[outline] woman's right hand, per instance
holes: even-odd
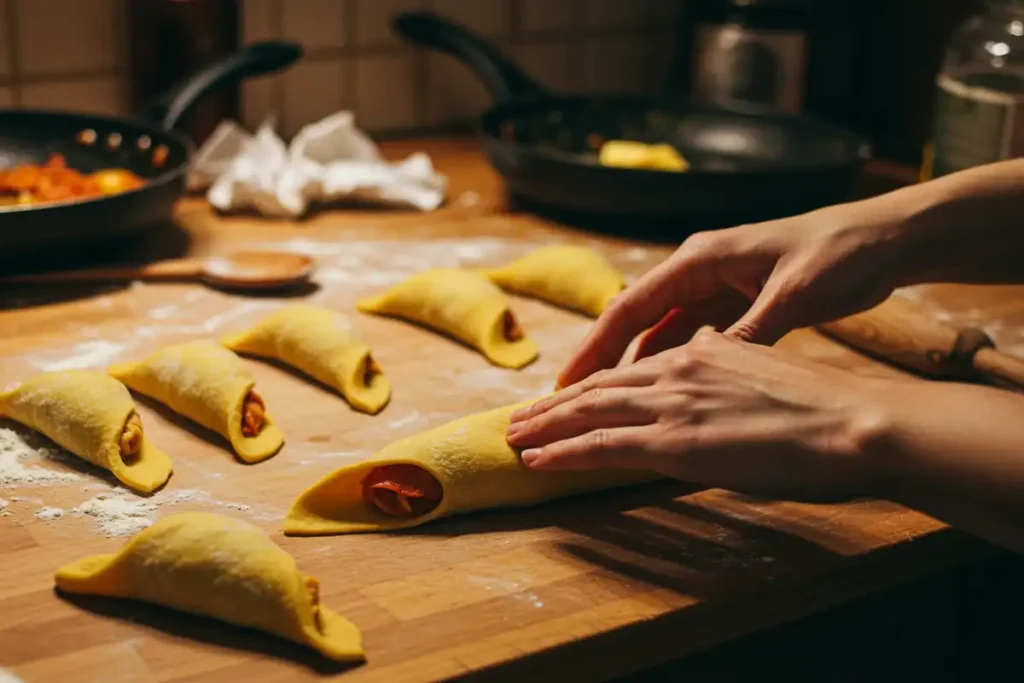
[[[634,337],[662,320],[671,311],[677,311],[643,340],[637,359],[686,343],[701,326],[709,325],[747,342],[771,344],[793,329],[837,319],[874,306],[889,296],[900,280],[895,267],[899,258],[893,245],[901,221],[899,204],[874,200],[832,207],[791,218],[692,235],[674,254],[623,292],[604,312],[559,378],[561,387],[573,384],[600,370],[616,366]]]

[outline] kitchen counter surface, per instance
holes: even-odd
[[[543,242],[567,240],[592,244],[634,279],[670,253],[670,247],[585,234],[502,209],[501,184],[470,141],[387,145],[393,155],[424,147],[451,178],[450,205],[434,214],[332,209],[300,223],[214,215],[200,198],[181,201],[177,224],[135,248],[135,255],[210,254],[245,248],[273,248],[307,252],[319,261],[315,286],[286,298],[239,296],[193,285],[156,284],[74,291],[17,289],[0,293],[0,387],[45,370],[96,367],[139,357],[163,345],[240,330],[281,304],[302,299],[352,314],[395,388],[393,401],[378,417],[354,413],[339,398],[269,364],[247,360],[269,409],[288,439],[282,453],[260,465],[239,465],[220,441],[148,402],[136,401],[149,435],[175,460],[175,474],[166,488],[148,500],[112,487],[112,479],[83,464],[25,459],[22,466],[71,472],[75,477],[44,484],[0,483],[0,590],[0,665],[27,681],[301,681],[333,676],[346,681],[420,681],[474,675],[474,680],[583,680],[625,675],[937,570],[991,554],[991,549],[923,515],[883,502],[863,501],[839,506],[778,503],[669,482],[564,500],[534,510],[471,515],[400,534],[288,539],[279,533],[283,514],[298,492],[339,465],[365,457],[390,442],[463,415],[541,395],[587,329],[589,320],[518,297],[512,302],[524,328],[540,347],[541,359],[519,373],[490,367],[479,354],[409,324],[355,314],[354,300],[428,267],[495,264],[514,258]],[[75,511],[97,495],[132,500],[135,527],[187,508],[214,511],[256,523],[293,555],[303,571],[321,579],[323,603],[351,619],[363,631],[368,664],[340,670],[303,650],[269,637],[140,604],[61,598],[51,588],[55,568],[85,555],[115,550],[126,538],[109,536],[118,524]],[[903,291],[945,321],[983,326],[1008,352],[1024,351],[1024,288],[937,286]],[[808,331],[795,332],[781,343],[792,350],[856,372],[886,374],[897,372]],[[885,187],[892,172],[878,166],[867,192]]]

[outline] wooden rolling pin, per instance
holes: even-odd
[[[912,303],[900,297],[891,297],[877,307],[853,316],[819,326],[819,331],[856,349],[901,367],[935,378],[965,381],[984,381],[1011,389],[1024,390],[1024,362],[997,350],[991,338],[984,331],[974,328],[957,329],[931,318]]]

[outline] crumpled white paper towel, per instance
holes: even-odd
[[[267,216],[299,218],[305,214],[312,203],[357,199],[361,201],[431,211],[439,207],[445,199],[448,178],[435,171],[427,154],[418,152],[397,163],[387,162],[369,137],[357,129],[352,112],[342,111],[302,128],[288,146],[275,132],[273,120],[267,121],[252,135],[233,121],[223,121],[197,153],[188,180],[192,190],[207,189],[207,200],[219,211],[254,210]]]

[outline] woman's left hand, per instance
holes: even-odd
[[[885,430],[886,381],[859,377],[778,350],[733,339],[705,327],[688,344],[622,367],[601,371],[514,414],[507,436],[510,446],[523,449],[523,462],[537,470],[581,470],[597,468],[644,469],[687,481],[739,491],[813,500],[865,495],[874,476],[869,447]]]

